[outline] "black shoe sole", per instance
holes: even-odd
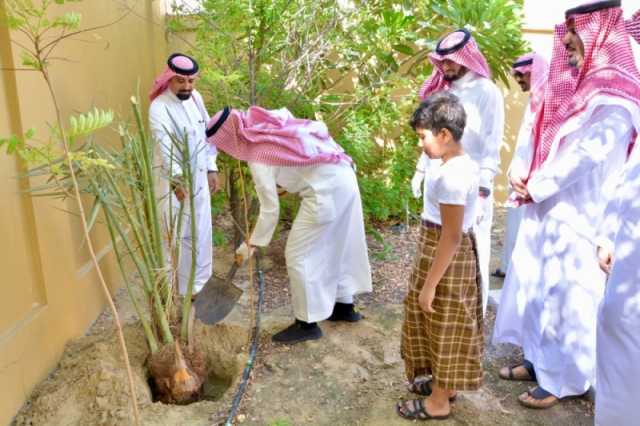
[[[363,319],[365,317],[359,313],[355,312],[354,313],[348,316],[337,315],[333,315],[328,318],[327,317],[327,321],[338,322],[347,322],[354,323],[359,321]]]
[[[303,335],[299,337],[291,339],[280,339],[276,338],[276,335],[272,336],[271,340],[275,343],[284,344],[293,344],[311,340],[318,340],[323,336],[322,331],[318,329],[319,331],[317,334],[316,332]]]

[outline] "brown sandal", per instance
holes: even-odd
[[[399,416],[406,419],[411,420],[445,420],[449,418],[450,414],[442,416],[438,416],[432,415],[427,412],[422,399],[415,399],[417,400],[401,401],[396,404],[396,411]],[[411,407],[407,404],[410,403]]]

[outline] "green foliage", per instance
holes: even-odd
[[[69,117],[70,126],[67,133],[67,137],[72,141],[79,137],[83,137],[95,132],[99,129],[104,128],[111,124],[114,117],[112,111],[106,110],[100,110],[94,107],[94,109],[86,113],[78,115],[77,117],[73,116]]]
[[[156,352],[162,344],[171,344],[177,336],[185,342],[188,338],[188,324],[196,266],[193,260],[186,295],[182,302],[182,314],[178,315],[176,281],[177,260],[180,254],[183,212],[188,209],[190,216],[195,216],[193,181],[190,171],[188,144],[172,136],[173,150],[184,171],[183,181],[188,195],[186,201],[180,204],[177,216],[165,221],[160,203],[161,196],[156,194],[156,175],[153,145],[144,128],[137,100],[131,99],[136,126],[131,130],[123,123],[118,129],[122,144],[119,148],[106,147],[95,140],[96,132],[111,125],[114,120],[114,112],[96,108],[70,117],[64,121],[49,74],[53,51],[63,40],[92,29],[78,30],[81,19],[80,13],[68,12],[56,15],[56,6],[81,0],[7,0],[7,25],[26,37],[27,41],[11,40],[21,49],[22,67],[40,72],[46,84],[56,113],[56,122],[49,125],[48,139],[32,142],[35,132],[32,128],[22,136],[14,135],[0,139],[0,148],[5,147],[7,153],[17,155],[23,159],[29,169],[25,176],[37,179],[38,185],[29,187],[30,195],[75,200],[81,215],[86,243],[91,246],[90,231],[100,217],[109,232],[113,248],[126,285],[129,290],[135,285],[141,288],[146,297],[141,302],[132,296],[132,302],[141,322],[151,351]],[[93,201],[91,210],[86,213],[82,203],[84,196]],[[169,325],[178,321],[179,316],[183,324],[178,332]],[[195,222],[191,222],[190,233],[195,235]],[[99,268],[98,260],[93,255],[94,267]],[[102,281],[103,289],[108,293],[106,283]],[[173,211],[169,200],[168,211]],[[195,257],[195,245],[191,254]]]
[[[228,238],[225,233],[225,232],[219,229],[215,228],[213,229],[212,242],[215,248],[216,247],[224,247],[229,243]]]
[[[79,27],[81,19],[81,14],[74,12],[68,12],[54,19],[51,26],[54,28],[76,29]]]
[[[13,154],[25,148],[27,141],[31,140],[35,135],[35,128],[29,128],[22,137],[13,134],[6,138],[0,138],[0,148],[5,147],[7,154]]]
[[[497,79],[507,82],[509,65],[526,47],[521,35],[522,1],[498,0],[471,2],[464,0],[420,0],[416,1],[358,0],[339,2],[332,0],[203,0],[203,9],[192,13],[183,9],[174,20],[173,28],[194,28],[196,41],[192,52],[203,65],[199,87],[209,101],[208,106],[212,113],[227,105],[243,109],[254,103],[267,108],[287,107],[296,116],[324,120],[334,137],[355,160],[367,221],[373,222],[402,217],[419,208],[418,202],[411,197],[409,184],[418,154],[416,139],[406,122],[417,102],[416,90],[432,70],[426,57],[441,36],[449,31],[462,27],[472,30]],[[223,167],[236,167],[235,163],[227,162]]]
[[[45,70],[47,64],[53,60],[52,54],[62,40],[74,32],[85,32],[90,29],[78,31],[81,21],[81,14],[71,11],[56,15],[55,8],[66,3],[76,3],[83,0],[6,0],[6,25],[12,30],[18,30],[25,35],[34,46],[28,47],[23,44],[18,44],[21,48],[21,63],[23,67],[41,72]]]

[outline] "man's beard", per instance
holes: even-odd
[[[444,74],[443,79],[447,82],[452,82],[458,80],[461,76],[462,75],[456,74]]]
[[[190,91],[181,91],[176,94],[176,96],[177,98],[183,101],[184,101],[188,100],[191,96],[192,92]]]
[[[569,56],[568,62],[570,66],[575,68],[579,68],[580,60],[580,59],[575,56],[571,55],[572,56]]]
[[[525,83],[518,83],[520,86],[522,91],[525,92],[529,91],[530,89],[529,85],[528,85]]]

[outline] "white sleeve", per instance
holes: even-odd
[[[428,166],[429,160],[428,156],[423,152],[422,152],[416,165],[416,172],[420,172],[424,174]]]
[[[419,158],[418,163],[417,161],[416,169],[411,181],[411,185],[412,193],[415,198],[419,198],[422,194],[423,182],[425,175],[426,170],[428,163],[428,157],[423,152]]]
[[[169,133],[174,127],[173,122],[168,112],[165,104],[159,101],[152,101],[149,111],[149,121],[151,133],[153,138],[159,146],[164,166],[171,176],[182,176],[182,171],[178,157],[178,153],[173,150],[173,143]]]
[[[484,148],[480,163],[480,187],[493,188],[493,181],[495,176],[498,172],[500,161],[500,149],[502,144],[504,127],[504,100],[501,92],[492,82],[489,91],[488,89],[484,101],[479,106],[479,111],[483,111],[483,117],[481,133],[481,137],[484,142]]]
[[[618,185],[614,195],[607,204],[603,217],[602,223],[596,234],[596,245],[605,248],[610,252],[614,252],[614,243],[617,232],[620,228],[621,220],[619,213],[619,209],[621,202],[619,194],[622,189],[622,185]]]
[[[617,184],[605,209],[602,223],[597,232],[596,239],[596,244],[607,249],[612,253],[614,250],[614,243],[618,232],[622,225],[622,213],[620,209],[622,204],[623,200],[628,201],[637,199],[640,186],[639,178],[640,174],[640,151],[637,146],[633,150],[618,178]]]
[[[249,163],[256,191],[260,204],[260,208],[259,215],[257,220],[249,242],[251,245],[263,247],[267,246],[270,242],[277,225],[279,218],[279,204],[274,167],[258,163]]]
[[[519,177],[527,177],[529,172],[532,157],[531,142],[531,136],[535,115],[530,109],[530,105],[528,104],[525,109],[524,115],[518,134],[512,158],[507,174],[508,177],[514,176]]]
[[[437,198],[439,204],[458,205],[465,205],[470,188],[470,181],[466,175],[455,169],[449,169],[440,175],[435,189],[439,192]]]
[[[207,171],[219,171],[216,163],[218,150],[215,145],[207,143],[208,147],[207,158]],[[196,104],[204,120],[205,125],[210,122],[210,117],[207,111],[205,106],[204,101],[200,93],[195,90],[193,92],[194,99],[196,100]]]
[[[617,144],[628,143],[628,137],[631,133],[631,123],[629,113],[626,109],[616,106],[598,107],[584,127],[580,129],[578,137],[559,150],[557,154],[553,159],[546,161],[527,183],[529,193],[534,202],[541,202],[558,193],[592,171],[606,160]]]

